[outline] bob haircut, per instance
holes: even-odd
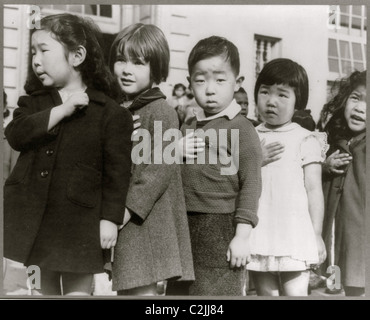
[[[305,109],[308,101],[309,85],[308,78],[305,69],[301,66],[292,60],[283,58],[281,58],[272,60],[266,64],[260,73],[257,79],[255,86],[254,92],[254,96],[256,104],[258,103],[258,92],[262,84],[269,86],[277,84],[278,85],[283,84],[288,85],[294,89],[295,97],[296,97],[295,108],[297,110],[301,110]]]
[[[170,53],[168,43],[163,32],[156,25],[137,23],[127,27],[120,31],[113,42],[110,52],[109,59],[109,66],[112,72],[114,71],[114,64],[120,55],[130,59],[144,59],[145,61],[150,63],[151,77],[157,85],[168,78]]]
[[[222,37],[216,36],[211,36],[211,37],[200,40],[195,46],[190,53],[188,60],[188,67],[189,73],[191,76],[195,64],[202,60],[203,60],[218,56],[224,57],[225,61],[229,61],[230,64],[235,76],[238,76],[240,69],[240,64],[239,53],[237,47],[233,43]]]

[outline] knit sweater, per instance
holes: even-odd
[[[194,161],[188,161],[182,167],[182,176],[186,202],[187,211],[214,214],[222,214],[235,212],[234,223],[247,223],[255,227],[258,221],[257,214],[258,203],[261,191],[261,170],[262,156],[259,138],[252,124],[239,113],[234,117],[224,116],[207,121],[200,126],[195,116],[182,126],[182,131],[184,135],[191,129],[196,130],[195,135],[204,139],[206,146],[204,151],[198,153],[198,158]],[[237,171],[232,170],[231,164],[226,161],[227,157],[231,157]],[[216,134],[207,134],[207,129],[212,129]],[[236,148],[232,148],[233,141],[239,148],[238,153]],[[221,173],[221,169],[230,168],[225,172]],[[223,137],[227,131],[227,139]]]

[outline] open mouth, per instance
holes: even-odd
[[[351,115],[351,117],[350,118],[356,121],[361,122],[365,122],[365,118],[364,120],[362,117],[355,115]]]

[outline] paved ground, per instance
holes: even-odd
[[[15,296],[26,295],[30,294],[26,284],[27,278],[26,271],[22,264],[7,260],[7,265],[5,269],[4,284],[4,295]],[[113,296],[117,294],[111,290],[111,282],[109,282],[106,274],[100,274],[95,276],[94,287],[94,295],[107,296]],[[329,294],[325,293],[325,288],[318,288],[312,290],[310,296],[315,297],[320,297],[324,296],[328,298],[328,299],[337,297],[339,296],[343,296],[343,294]],[[251,296],[254,296],[253,291]]]

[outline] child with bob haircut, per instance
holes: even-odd
[[[249,236],[252,229],[257,223],[257,210],[261,187],[260,169],[262,156],[260,144],[254,127],[245,117],[240,114],[241,108],[234,100],[234,92],[237,86],[236,80],[240,69],[239,53],[235,45],[226,39],[218,36],[212,36],[198,42],[192,50],[188,59],[189,77],[188,79],[201,110],[181,127],[184,135],[189,128],[195,130],[194,137],[189,135],[185,141],[185,150],[186,162],[182,167],[182,175],[191,236],[195,273],[195,282],[190,286],[189,295],[226,296],[242,296],[247,282],[245,268],[249,254]],[[229,174],[221,174],[226,166],[221,163],[221,153],[231,157],[233,163],[239,163],[237,170]],[[205,159],[217,158],[216,164],[189,161],[194,155],[190,146],[194,146],[197,150],[196,158],[203,154]],[[238,133],[238,152],[232,152],[231,141],[232,130]],[[227,134],[227,145],[222,145],[217,143],[223,134]],[[207,131],[216,131],[216,138],[207,135]]]
[[[330,252],[327,266],[336,265],[341,269],[341,278],[346,296],[363,296],[365,292],[365,270],[366,260],[365,256],[366,238],[366,128],[366,115],[367,111],[366,96],[366,71],[361,72],[355,71],[348,77],[339,80],[339,89],[336,95],[326,104],[332,111],[332,115],[324,129],[327,134],[330,145],[323,175],[325,200],[324,238],[329,254]]]
[[[31,43],[33,78],[27,84],[26,88],[30,95],[20,97],[12,121],[7,127],[5,133],[11,146],[21,152],[14,169],[5,183],[4,202],[4,257],[21,262],[27,266],[36,265],[41,269],[41,288],[34,288],[33,293],[45,295],[91,295],[93,274],[104,272],[103,250],[115,246],[119,225],[123,218],[123,210],[129,184],[131,161],[131,136],[133,128],[132,116],[108,96],[114,86],[114,80],[104,62],[103,53],[98,41],[98,28],[93,22],[71,14],[50,15],[41,20],[41,28],[33,30]]]
[[[256,128],[261,140],[268,144],[278,142],[284,145],[284,149],[278,160],[268,163],[262,167],[262,191],[258,211],[259,225],[251,233],[251,259],[247,267],[251,272],[258,296],[276,296],[280,295],[295,296],[304,296],[308,295],[309,274],[308,270],[314,265],[321,264],[326,258],[325,247],[321,236],[324,213],[324,201],[321,180],[321,164],[325,159],[325,154],[327,147],[325,134],[312,132],[291,121],[296,111],[305,109],[308,99],[308,77],[303,67],[291,60],[282,58],[270,61],[266,64],[257,78],[254,94],[259,113],[265,122]],[[281,284],[282,292],[279,291]]]
[[[121,89],[123,104],[135,117],[140,117],[141,127],[133,137],[134,147],[140,143],[140,129],[150,133],[151,143],[147,146],[150,150],[150,159],[149,164],[139,162],[133,153],[133,164],[131,170],[131,181],[127,197],[125,215],[122,229],[119,233],[117,245],[115,251],[112,274],[113,288],[120,295],[157,295],[157,283],[166,280],[175,280],[190,281],[194,279],[188,224],[185,208],[184,196],[182,188],[180,167],[176,164],[154,164],[154,150],[160,147],[162,152],[170,142],[163,141],[161,146],[159,140],[155,139],[154,122],[160,122],[162,126],[162,132],[178,128],[178,120],[176,112],[166,101],[166,97],[157,86],[168,77],[169,65],[169,49],[167,41],[162,31],[156,26],[137,23],[122,30],[113,42],[110,54],[110,68],[114,73]]]

